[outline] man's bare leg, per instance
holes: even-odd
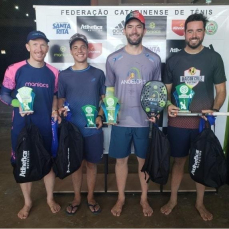
[[[128,173],[128,167],[127,163],[128,161],[128,157],[120,159],[116,159],[116,163],[115,168],[116,179],[118,191],[118,198],[116,203],[111,210],[111,213],[115,216],[120,216],[123,206],[125,202],[125,189],[126,181]]]
[[[22,209],[18,212],[18,217],[21,219],[26,219],[29,215],[32,205],[31,194],[32,182],[27,182],[29,183],[21,183],[20,186],[23,194],[24,200],[24,205]]]
[[[53,193],[55,182],[55,175],[52,169],[51,170],[44,178],[44,181],[47,194],[47,203],[50,208],[50,211],[51,209],[52,213],[56,213],[60,211],[61,208],[59,204],[57,204],[54,200]]]
[[[144,216],[152,216],[153,212],[153,210],[150,206],[148,202],[147,196],[148,190],[148,184],[146,182],[148,178],[148,176],[147,175],[145,180],[145,173],[141,172],[141,170],[145,162],[145,159],[144,159],[137,157],[138,161],[138,171],[141,187],[142,192],[141,197],[140,204],[142,207]]]
[[[97,172],[97,165],[93,163],[87,162],[86,160],[87,175],[87,179],[88,193],[87,198],[88,204],[92,205],[95,205],[95,206],[94,209],[91,205],[90,208],[92,212],[97,211],[101,208],[100,207],[98,204],[97,205],[94,204],[98,203],[95,201],[94,196],[94,191],[96,182]]]
[[[197,197],[195,206],[203,220],[206,221],[210,220],[209,221],[213,219],[213,215],[207,210],[206,209],[203,203],[205,188],[205,186],[201,184],[196,182]]]
[[[187,159],[187,157],[182,157],[180,158],[174,158],[171,177],[171,194],[170,199],[167,204],[166,204],[161,208],[161,212],[166,215],[168,215],[172,212],[173,208],[177,205],[177,195],[179,187],[183,177],[184,171],[184,166]]]
[[[86,161],[83,161],[79,169],[72,174],[72,180],[74,192],[74,198],[70,205],[66,208],[66,211],[71,214],[74,214],[78,209],[79,208],[74,206],[79,206],[81,203],[81,191],[83,175],[83,170],[84,162]]]

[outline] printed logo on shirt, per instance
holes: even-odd
[[[218,27],[217,23],[214,21],[209,21],[206,25],[205,30],[206,28],[206,34],[210,35],[214,35],[217,31]]]
[[[184,76],[180,76],[180,82],[185,83],[191,88],[195,87],[199,82],[204,82],[205,76],[201,76],[200,74],[200,70],[199,70],[194,67],[192,67],[190,68],[184,72]]]
[[[180,36],[184,36],[184,28],[185,20],[172,20],[172,31],[176,34]]]
[[[138,68],[134,67],[130,69],[127,75],[127,79],[126,80],[122,80],[121,83],[122,84],[145,84],[146,82],[146,80],[142,80],[141,74]]]
[[[116,26],[115,27],[112,31],[112,32],[114,36],[117,35],[123,35],[123,30],[125,26],[125,21],[123,20]]]
[[[94,39],[92,40],[99,39],[103,39],[101,40],[107,39],[107,20],[106,16],[78,16],[77,18],[77,22],[78,32],[84,34],[89,39]]]
[[[93,59],[97,58],[98,57],[102,54],[102,43],[89,43],[88,46],[88,58]]]
[[[32,82],[27,82],[26,81],[25,86],[30,87],[38,87],[45,88],[49,88],[49,85],[48,84],[44,84],[39,82],[36,83]]]
[[[69,30],[71,30],[71,26],[70,23],[64,22],[55,22],[57,23],[53,23],[53,30],[57,31],[56,32],[56,34],[69,34]]]

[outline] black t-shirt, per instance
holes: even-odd
[[[189,110],[192,112],[200,112],[204,109],[210,109],[213,107],[214,99],[214,85],[222,83],[226,81],[226,79],[223,62],[221,56],[216,52],[205,47],[204,47],[202,51],[196,54],[189,54],[182,50],[167,61],[164,78],[164,84],[173,84],[171,94],[172,103],[177,106],[175,99],[173,95],[176,86],[181,84],[185,84],[191,88],[195,93],[192,100]],[[198,128],[199,122],[199,117],[177,117],[175,118],[169,118],[169,125],[171,126],[185,128],[192,128],[190,129]]]

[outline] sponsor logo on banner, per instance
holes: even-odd
[[[161,51],[159,45],[146,45],[145,47],[152,51],[153,52],[159,55],[160,51]]]
[[[61,63],[68,62],[72,63],[73,62],[73,58],[70,52],[70,50],[68,40],[50,40],[49,45],[50,48],[48,53],[49,57],[49,62],[52,63]]]
[[[93,59],[97,58],[98,57],[102,54],[102,43],[89,43],[88,46],[88,58]]]
[[[172,20],[172,31],[176,34],[180,36],[184,36],[184,28],[185,20]]]
[[[139,69],[135,67],[134,67],[130,69],[127,75],[127,79],[125,80],[123,80],[122,79],[121,84],[142,84],[142,85],[146,83],[146,80],[143,80]]]
[[[168,59],[175,54],[185,47],[185,40],[167,40],[166,43],[166,55],[167,59]]]
[[[69,34],[70,29],[71,31],[71,27],[70,23],[64,22],[55,22],[57,23],[53,23],[53,30],[57,31],[56,32],[56,34]]]
[[[165,16],[159,16],[161,17],[153,16],[147,16],[145,17],[146,27],[146,32],[145,36],[157,39],[166,39],[166,33],[167,21],[167,17]]]
[[[217,23],[214,21],[209,21],[206,25],[205,30],[206,28],[206,34],[210,35],[214,35],[217,31],[218,27]]]
[[[115,27],[112,31],[112,32],[114,36],[117,35],[123,35],[123,30],[125,26],[125,21],[123,20],[116,26]]]
[[[107,20],[106,16],[78,16],[77,19],[77,31],[87,36],[88,39],[107,39]]]

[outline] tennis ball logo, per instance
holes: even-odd
[[[65,46],[61,46],[60,49],[60,50],[63,54],[66,50],[66,47]]]
[[[152,21],[149,25],[150,28],[153,29],[155,28],[155,23],[153,22]]]
[[[185,85],[180,87],[180,91],[182,94],[186,94],[188,91],[188,87]]]
[[[114,99],[112,98],[108,98],[107,101],[108,106],[114,106]]]
[[[92,108],[90,107],[86,107],[86,109],[85,109],[87,113],[92,113]]]

